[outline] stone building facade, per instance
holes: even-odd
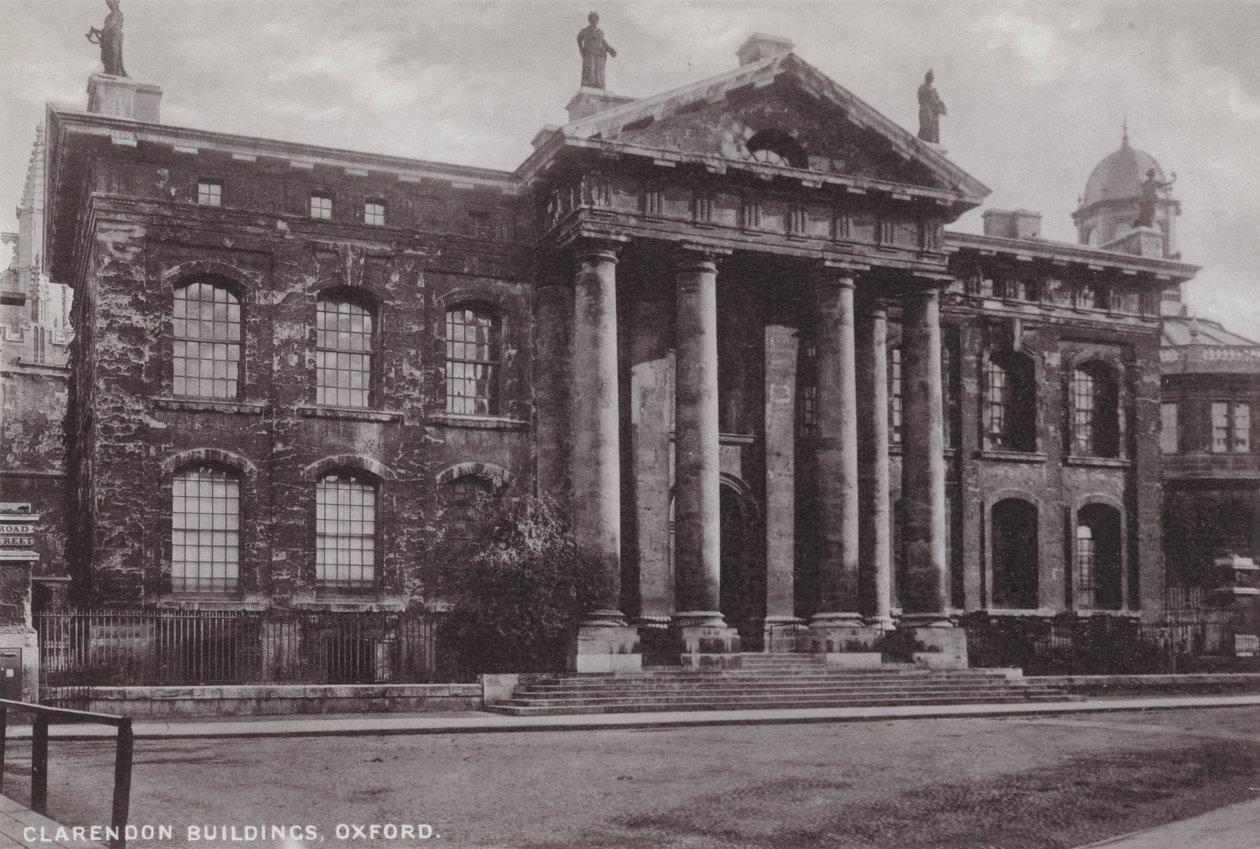
[[[1168,257],[1167,236],[1138,234],[1130,252],[1040,240],[1035,215],[990,210],[984,236],[945,230],[989,189],[792,53],[784,40],[753,36],[732,72],[642,101],[583,88],[570,104],[570,123],[538,133],[533,153],[512,173],[409,160],[160,125],[152,87],[141,88],[148,120],[137,120],[113,78],[109,112],[48,108],[48,248],[52,274],[76,289],[68,469],[75,514],[68,559],[82,597],[104,602],[214,606],[399,607],[423,597],[423,557],[447,506],[475,491],[552,494],[570,512],[580,541],[601,557],[608,591],[579,634],[575,664],[581,670],[636,668],[643,649],[671,645],[692,659],[752,648],[802,649],[877,660],[879,637],[897,622],[945,664],[962,650],[950,617],[965,610],[1038,616],[1062,611],[1156,614],[1163,598],[1159,471],[1160,296],[1196,270]]]
[[[1214,591],[1226,579],[1213,566],[1217,558],[1260,556],[1260,424],[1260,343],[1231,332],[1216,322],[1183,314],[1165,317],[1161,354],[1163,391],[1161,396],[1165,551],[1170,584],[1181,587]]]

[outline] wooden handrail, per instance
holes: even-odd
[[[134,738],[131,718],[93,712],[47,706],[5,699],[0,699],[0,792],[3,788],[8,722],[8,711],[12,709],[34,714],[32,733],[31,809],[41,815],[47,815],[48,789],[48,731],[51,720],[58,719],[79,724],[100,724],[117,728],[114,786],[111,823],[110,849],[125,849],[126,843],[125,830],[128,821],[134,748]]]

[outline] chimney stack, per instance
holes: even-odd
[[[1025,210],[1010,210],[990,209],[983,213],[983,227],[985,235],[1014,239],[1040,239],[1041,213]]]

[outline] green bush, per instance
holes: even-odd
[[[560,671],[565,667],[568,646],[583,612],[597,607],[604,581],[598,560],[577,545],[571,529],[552,499],[524,497],[501,501],[485,499],[477,506],[478,523],[488,530],[484,542],[449,541],[439,546],[432,576],[432,589],[449,607],[439,636],[445,663],[456,664],[459,678],[482,673]]]

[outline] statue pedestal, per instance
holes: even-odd
[[[87,111],[95,113],[150,123],[159,123],[160,105],[162,91],[159,86],[135,82],[130,78],[97,73],[90,77],[87,90],[88,96]]]
[[[566,106],[570,122],[612,109],[625,104],[633,102],[637,98],[615,95],[605,90],[587,87],[580,87],[578,91]]]

